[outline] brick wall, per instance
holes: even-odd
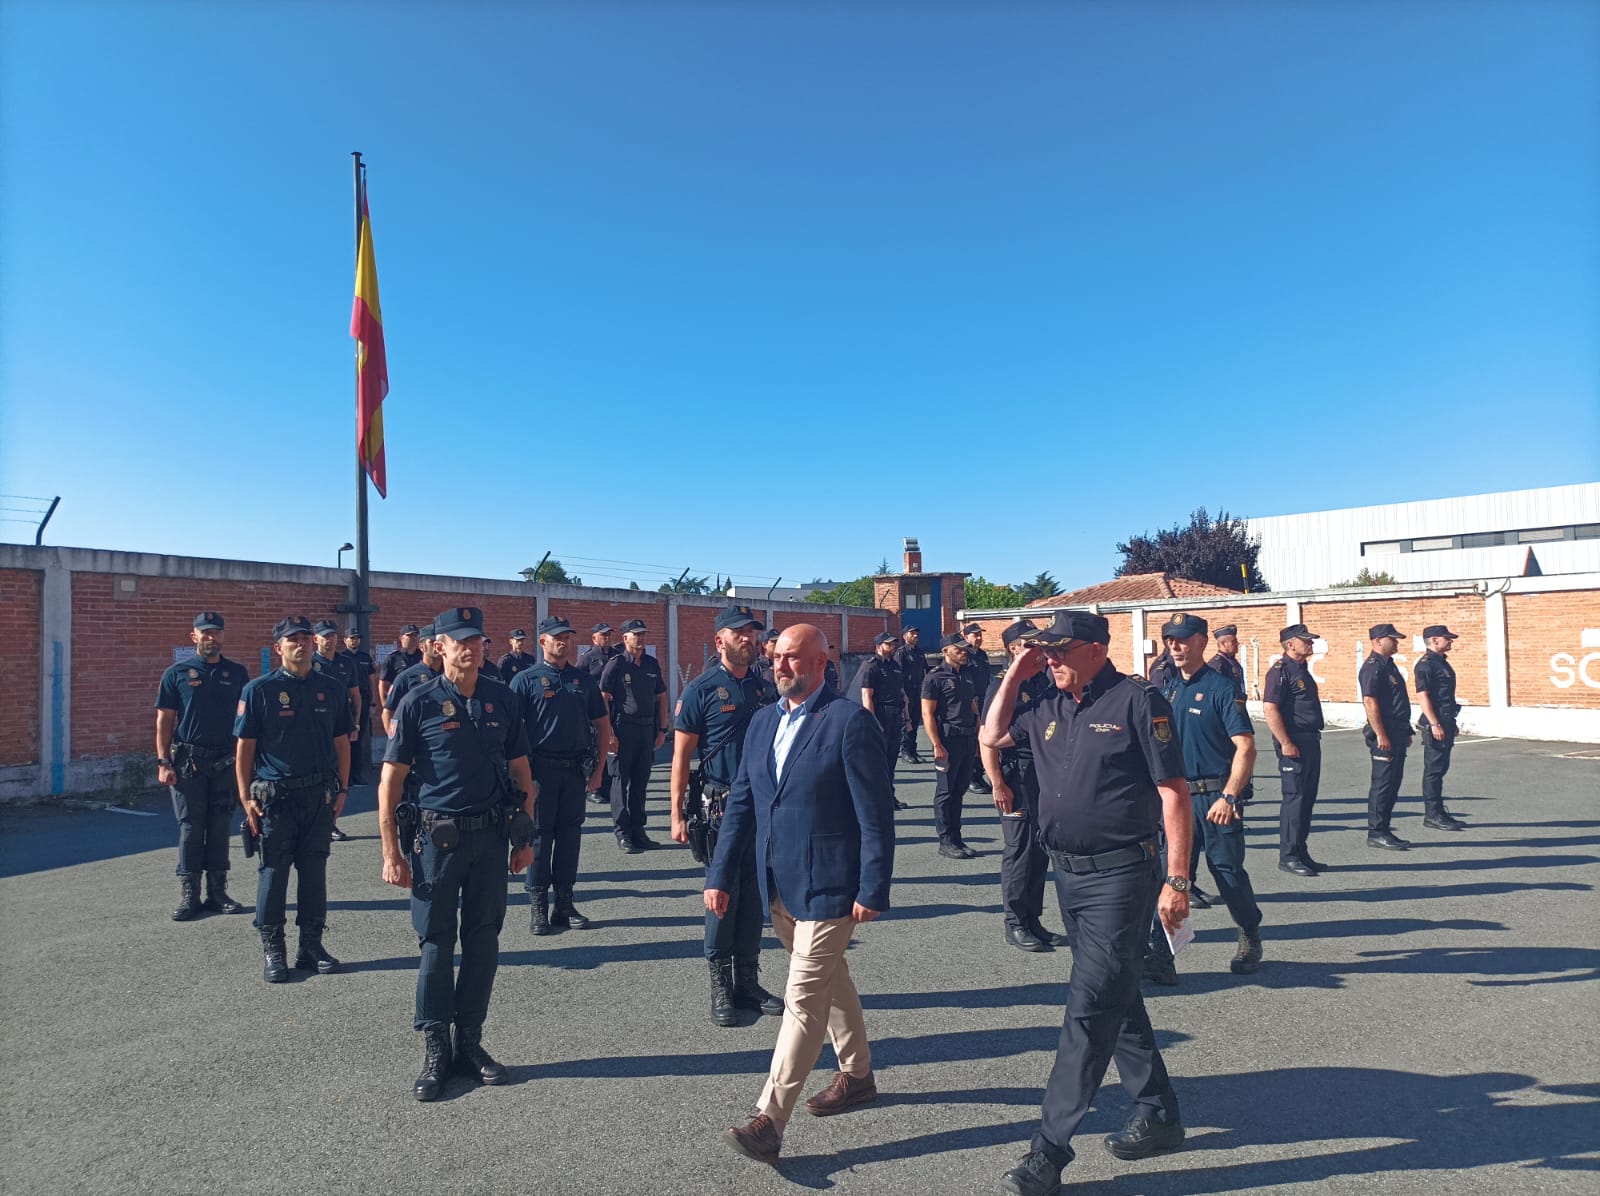
[[[534,601],[530,598],[455,592],[375,588],[371,589],[371,604],[380,608],[380,613],[372,617],[370,651],[397,643],[399,627],[407,624],[426,625],[441,612],[455,606],[476,606],[483,610],[485,631],[494,641],[492,650],[496,658],[509,650],[507,638],[509,631],[516,627],[524,628],[532,638],[535,628]],[[350,616],[338,616],[341,627],[350,622]]]
[[[0,766],[31,764],[39,759],[39,721],[35,714],[41,690],[42,651],[40,642],[41,614],[42,572],[8,569],[0,571],[0,691],[9,695],[10,708],[0,715]]]
[[[1421,653],[1414,640],[1427,625],[1444,624],[1461,637],[1450,657],[1457,672],[1459,700],[1468,706],[1488,703],[1488,681],[1484,639],[1485,627],[1484,600],[1477,595],[1459,597],[1311,603],[1302,604],[1300,621],[1327,641],[1327,654],[1313,666],[1325,701],[1360,702],[1358,670],[1372,649],[1367,633],[1375,623],[1390,622],[1406,636],[1394,659],[1410,687],[1411,665]],[[1263,651],[1264,668],[1278,653]]]
[[[1513,706],[1548,706],[1600,708],[1600,594],[1592,590],[1505,595],[1510,701]]]

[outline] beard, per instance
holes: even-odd
[[[793,697],[797,699],[805,698],[810,691],[810,679],[803,675],[798,674],[787,678],[781,676],[775,677],[775,685],[781,697]]]
[[[213,643],[202,643],[196,647],[196,654],[203,660],[210,662],[221,656],[221,650],[220,645]]]
[[[748,667],[754,659],[755,649],[750,645],[731,643],[724,643],[721,650],[724,658],[729,665],[736,667]]]

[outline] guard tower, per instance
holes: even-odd
[[[898,615],[901,628],[917,627],[921,636],[921,647],[928,652],[935,650],[940,637],[956,629],[955,613],[964,606],[964,582],[969,573],[959,572],[925,573],[922,568],[922,554],[917,537],[906,537],[903,541],[903,572],[874,577],[874,605]]]

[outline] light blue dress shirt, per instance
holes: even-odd
[[[824,687],[820,686],[797,706],[791,707],[787,698],[779,702],[780,712],[772,750],[776,778],[781,781],[783,771],[789,750],[803,722],[814,710],[817,699]]]

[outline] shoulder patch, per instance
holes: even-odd
[[[1164,744],[1170,743],[1172,734],[1169,719],[1163,716],[1157,716],[1152,719],[1152,733],[1157,742]]]

